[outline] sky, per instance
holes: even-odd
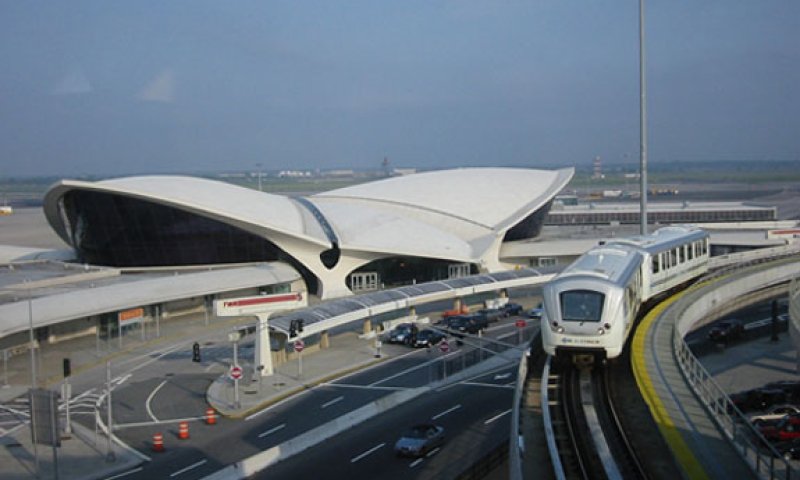
[[[540,0],[351,0],[221,1],[187,0],[71,1],[65,2],[0,0],[0,176],[68,176],[301,169],[378,168],[385,157],[393,167],[438,168],[485,166],[541,167],[587,165],[598,155],[604,163],[629,163],[633,168],[639,163],[639,100],[638,1]],[[645,9],[649,162],[800,160],[800,0],[647,0]]]

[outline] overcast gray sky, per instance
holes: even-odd
[[[0,0],[0,156],[3,176],[111,174],[237,170],[300,168],[378,167],[385,156],[397,167],[513,166],[582,165],[598,154],[607,162],[638,162],[638,1],[542,0],[514,1],[429,0],[269,1],[82,1],[51,2]],[[646,3],[650,161],[800,159],[800,0],[650,0]]]

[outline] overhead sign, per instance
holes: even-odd
[[[235,379],[233,380],[238,380],[242,377],[243,373],[242,369],[239,365],[235,365],[230,368],[229,374],[230,378]]]
[[[303,292],[288,293],[226,299],[216,300],[214,303],[215,314],[218,316],[229,316],[252,315],[260,313],[264,313],[289,310],[300,308],[307,306],[307,299]]]
[[[118,312],[119,325],[126,325],[138,323],[142,322],[144,318],[144,309],[141,307]]]
[[[302,339],[299,339],[294,342],[294,349],[297,353],[302,352],[305,346],[305,345]]]

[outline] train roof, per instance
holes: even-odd
[[[708,237],[708,233],[703,230],[692,226],[670,226],[660,228],[651,234],[643,236],[640,235],[621,239],[615,239],[607,242],[607,246],[613,246],[624,245],[634,247],[651,254],[655,252],[664,251],[685,243],[703,239]]]
[[[580,276],[603,279],[615,283],[623,283],[636,269],[640,261],[641,253],[634,247],[622,244],[598,246],[585,253],[563,271],[555,280],[567,277],[574,278]]]

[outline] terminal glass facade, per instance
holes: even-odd
[[[149,266],[167,266],[287,260],[284,252],[265,239],[223,223],[181,210],[133,198],[90,191],[71,191],[64,196],[60,205],[62,217],[66,219],[71,242],[82,262],[93,264],[120,267]]]

